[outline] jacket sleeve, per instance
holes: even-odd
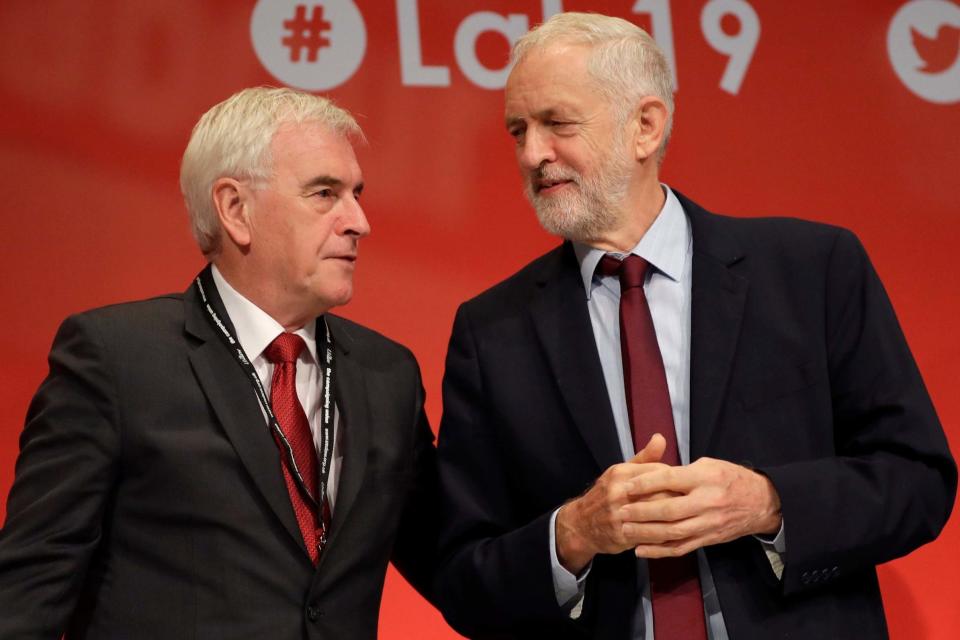
[[[543,623],[564,621],[567,615],[556,602],[550,563],[548,528],[552,510],[525,523],[518,517],[509,488],[511,474],[497,438],[496,414],[485,397],[482,368],[466,308],[462,306],[457,314],[448,351],[443,386],[443,417],[440,429],[438,449],[442,493],[441,564],[437,585],[437,593],[441,610],[449,623],[460,632],[472,637]],[[492,366],[509,366],[509,362],[498,362]]]
[[[433,582],[436,572],[437,559],[436,555],[439,520],[437,505],[438,494],[437,464],[433,433],[430,428],[424,408],[425,395],[418,370],[416,377],[416,400],[411,421],[413,428],[412,475],[411,489],[406,497],[392,557],[392,562],[411,585],[427,600],[436,605],[436,599],[433,589]]]
[[[49,356],[49,373],[31,402],[20,444],[14,483],[7,502],[6,520],[0,535],[0,638],[60,639],[76,605],[89,562],[102,536],[102,519],[117,473],[117,459],[120,443],[113,381],[105,357],[105,347],[90,316],[71,316],[59,329]]]
[[[785,595],[812,589],[903,555],[936,537],[948,518],[957,489],[957,471],[943,431],[885,291],[860,242],[849,232],[839,231],[830,255],[825,284],[825,339],[832,406],[834,455],[760,469],[774,484],[780,496],[787,535],[787,550],[783,584]]]

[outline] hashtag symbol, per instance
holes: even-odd
[[[330,40],[324,36],[331,28],[331,24],[323,19],[323,6],[315,5],[309,21],[306,16],[307,9],[306,5],[297,5],[292,19],[283,21],[283,27],[289,32],[282,40],[282,44],[290,49],[290,62],[300,62],[302,50],[307,49],[307,62],[316,62],[319,50],[330,46]]]

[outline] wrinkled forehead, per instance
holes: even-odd
[[[567,104],[574,104],[595,100],[597,95],[596,83],[589,74],[587,65],[591,49],[588,45],[554,45],[549,47],[534,49],[521,58],[512,70],[505,87],[505,116],[508,121]]]
[[[518,83],[524,83],[536,78],[561,78],[573,75],[578,75],[587,71],[589,61],[594,49],[592,45],[581,43],[560,41],[544,46],[534,47],[526,51],[522,57],[516,60],[507,81],[507,88]]]
[[[352,146],[353,139],[349,132],[341,130],[319,119],[310,119],[300,121],[290,119],[277,122],[270,144],[288,144],[291,140],[299,138],[310,138],[314,140],[322,140],[326,141],[341,140]]]
[[[274,177],[279,173],[293,176],[300,180],[308,180],[318,176],[333,176],[345,184],[352,184],[362,182],[362,175],[354,149],[353,141],[348,133],[338,131],[322,122],[315,121],[286,122],[279,125],[273,137],[270,147],[274,162]]]

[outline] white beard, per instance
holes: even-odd
[[[585,178],[572,168],[553,165],[544,165],[526,175],[526,196],[533,206],[541,226],[550,233],[573,241],[584,242],[596,239],[617,226],[633,168],[632,159],[612,151],[599,159],[600,170],[593,177]],[[535,192],[534,184],[544,181],[564,181],[572,181],[557,194],[542,196]]]

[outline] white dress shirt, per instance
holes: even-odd
[[[232,287],[214,265],[211,270],[214,281],[243,351],[251,361],[269,398],[274,365],[262,354],[269,344],[284,331],[283,326]],[[316,322],[311,322],[294,333],[304,340],[306,347],[299,356],[296,365],[296,384],[297,394],[308,420],[314,439],[315,447],[319,450],[321,395],[322,380],[317,351]],[[338,407],[334,405],[333,453],[326,492],[332,514],[334,509],[340,470],[342,465]],[[264,414],[265,423],[268,417]]]

